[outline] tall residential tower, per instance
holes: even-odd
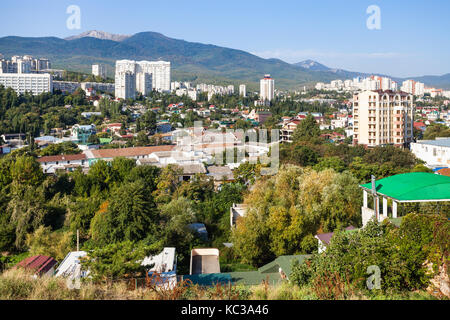
[[[401,147],[408,147],[413,140],[413,122],[414,114],[413,95],[403,92],[396,92],[389,90],[377,90],[373,91],[364,91],[354,95],[353,100],[353,107],[354,129],[353,143],[372,147],[389,144]]]
[[[266,74],[262,80],[261,78],[260,85],[260,97],[261,101],[266,102],[270,102],[273,100],[274,96],[274,91],[275,87],[274,83],[274,79],[271,78],[270,74]]]

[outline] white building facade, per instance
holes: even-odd
[[[25,73],[21,74],[17,73],[4,73],[0,75],[0,85],[2,85],[6,88],[10,87],[14,90],[19,94],[22,94],[26,92],[30,92],[34,95],[38,95],[47,92],[53,92],[53,80],[51,74],[37,74]]]
[[[427,166],[432,167],[450,167],[450,138],[438,138],[435,140],[426,140],[418,141],[415,143],[411,143],[411,152],[418,158],[426,162]]]
[[[92,74],[95,76],[99,76],[103,78],[104,79],[106,79],[107,75],[107,70],[105,65],[101,64],[96,64],[92,65]]]
[[[260,98],[262,101],[266,101],[271,102],[274,98],[274,94],[275,86],[274,81],[269,74],[268,74],[264,76],[264,77],[260,82]]]

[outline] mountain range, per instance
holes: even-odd
[[[113,74],[115,61],[121,59],[144,60],[164,60],[172,62],[172,79],[179,81],[191,81],[230,84],[247,83],[250,89],[256,89],[258,81],[264,74],[270,74],[275,78],[277,87],[284,89],[294,89],[320,81],[327,82],[337,79],[350,79],[357,76],[367,76],[368,74],[331,68],[312,60],[308,60],[293,64],[288,63],[278,59],[265,59],[241,50],[233,49],[207,44],[196,43],[167,37],[162,34],[154,32],[144,32],[133,35],[117,35],[95,30],[86,32],[76,36],[63,39],[55,37],[39,37],[35,38],[11,36],[0,38],[0,53],[6,56],[21,55],[27,54],[51,59],[53,68],[62,68],[74,71],[90,72],[92,63],[103,63],[107,65],[109,76]],[[432,86],[450,88],[450,73],[442,76],[425,76],[411,78]],[[405,79],[392,78],[399,82]]]

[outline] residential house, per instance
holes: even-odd
[[[329,233],[325,233],[316,235],[315,237],[318,241],[318,252],[321,253],[325,251],[327,246],[328,246],[334,234],[333,232]],[[350,226],[344,229],[347,231],[356,230],[356,228],[352,226]]]
[[[166,145],[162,146],[140,147],[128,148],[110,149],[88,150],[85,151],[86,156],[90,167],[95,161],[102,160],[110,162],[115,158],[122,157],[135,160],[148,158],[152,153],[164,151],[171,151],[176,147],[173,145]]]
[[[86,145],[88,142],[90,136],[96,134],[96,127],[94,124],[88,125],[83,125],[75,124],[71,129],[71,136],[75,143]]]
[[[292,138],[294,133],[301,121],[302,120],[294,120],[287,122],[282,128],[280,134],[281,142],[287,143],[291,143],[293,142]]]
[[[88,166],[87,156],[83,153],[80,154],[68,155],[46,156],[38,158],[37,160],[40,164],[42,168],[44,173],[49,174],[55,174],[57,170],[62,170],[71,172],[80,167],[84,168]]]

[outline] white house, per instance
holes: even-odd
[[[44,173],[50,174],[54,174],[57,170],[61,170],[72,171],[79,167],[83,168],[88,167],[88,163],[86,155],[83,153],[80,154],[70,155],[47,156],[36,159],[40,164],[42,168]]]
[[[436,138],[436,140],[425,140],[419,141],[415,143],[411,143],[411,149],[412,153],[414,153],[416,157],[426,162],[427,166],[432,167],[450,167],[450,138]]]

